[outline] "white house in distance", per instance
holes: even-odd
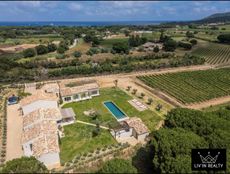
[[[147,136],[149,135],[149,131],[147,127],[142,121],[140,118],[136,117],[131,117],[125,121],[119,122],[121,124],[116,127],[111,129],[111,134],[113,135],[115,139],[119,138],[130,137],[134,136],[138,141],[144,141]]]
[[[70,102],[79,101],[90,99],[95,96],[99,96],[100,95],[99,90],[99,86],[96,82],[88,81],[84,81],[80,82],[76,82],[62,83],[60,85],[60,95],[62,99],[63,102],[66,103]]]
[[[153,51],[154,50],[154,46],[155,48],[156,46],[161,50],[163,48],[163,44],[159,43],[147,42],[141,46],[143,47],[145,51]]]

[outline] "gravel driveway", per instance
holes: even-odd
[[[11,160],[15,158],[20,158],[23,154],[21,142],[22,128],[22,116],[20,115],[19,106],[20,108],[19,104],[14,104],[16,105],[7,106],[7,144],[6,161]]]

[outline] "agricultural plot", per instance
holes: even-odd
[[[118,43],[128,43],[128,38],[115,38],[111,39],[106,39],[101,42],[100,45],[107,48],[112,48],[113,44]]]
[[[139,76],[138,79],[142,80],[146,84],[151,87],[158,89],[172,96],[182,103],[187,104],[201,102],[215,98],[226,96],[230,95],[230,68],[225,68],[221,69],[213,70],[197,71],[185,72],[175,73],[171,73],[156,75],[143,76]]]
[[[204,57],[206,61],[210,64],[221,64],[230,62],[230,46],[228,45],[218,44],[214,43],[210,43],[208,44],[200,47],[196,49],[192,52],[192,54],[197,55]]]

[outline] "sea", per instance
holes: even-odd
[[[67,22],[59,21],[51,22],[47,21],[41,22],[43,21],[37,22],[16,22],[1,22],[0,20],[0,26],[104,26],[125,25],[137,25],[135,26],[142,25],[157,25],[161,23],[173,22],[171,21],[112,21],[112,22],[110,21],[106,22],[106,21],[88,22],[90,21],[84,22],[85,21],[79,22]]]

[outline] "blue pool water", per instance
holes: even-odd
[[[104,104],[107,108],[118,120],[121,119],[128,117],[112,102],[104,102]]]

